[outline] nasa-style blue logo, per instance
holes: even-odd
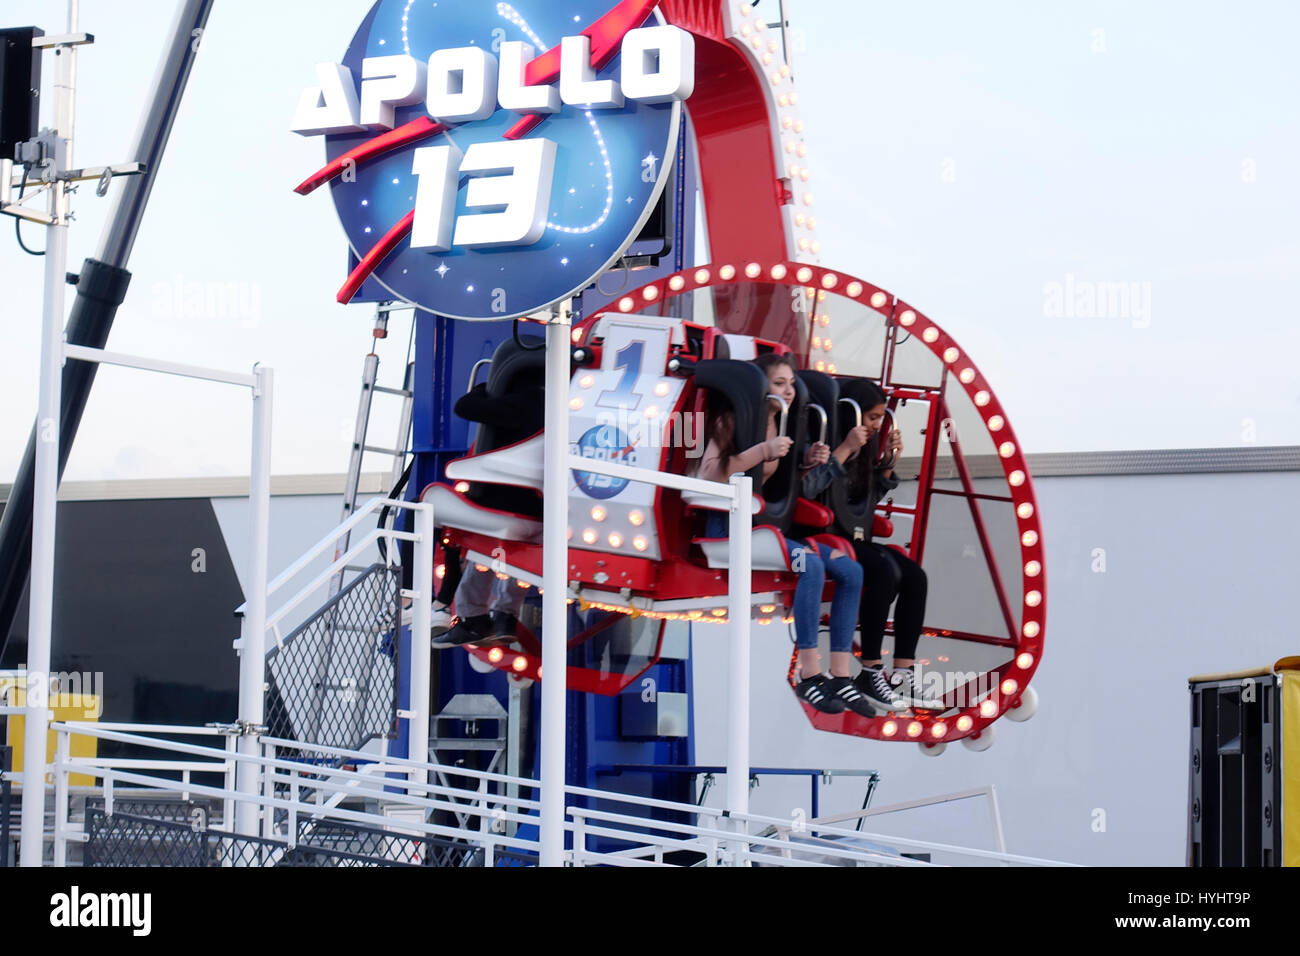
[[[536,313],[584,289],[617,261],[653,210],[671,169],[680,125],[681,104],[694,88],[694,41],[689,33],[664,24],[653,0],[455,0],[377,0],[340,63],[317,66],[318,86],[305,90],[292,127],[302,135],[326,135],[327,166],[297,188],[303,194],[327,182],[357,265],[338,297],[349,302],[367,282],[365,297],[395,297],[437,314],[466,319],[500,320]]]
[[[612,425],[604,424],[590,429],[579,438],[576,444],[576,453],[582,457],[602,461],[611,461],[632,466],[636,461],[634,448],[627,435],[620,429]],[[629,485],[629,480],[601,474],[575,471],[574,476],[578,488],[590,497],[600,499],[607,499],[617,496]]]

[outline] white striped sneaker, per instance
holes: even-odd
[[[817,674],[799,682],[794,689],[798,697],[812,706],[820,712],[834,714],[843,712],[846,707],[845,701],[834,695],[830,680],[823,674]]]

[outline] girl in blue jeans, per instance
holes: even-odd
[[[800,575],[792,601],[801,679],[795,690],[798,697],[824,713],[840,713],[847,708],[866,717],[876,715],[870,703],[851,680],[852,644],[863,581],[862,568],[852,557],[822,544],[785,538],[793,570]],[[792,439],[777,434],[778,403],[768,401],[767,440],[741,451],[735,447],[735,414],[724,411],[715,415],[697,477],[725,484],[732,473],[743,473],[762,462],[764,484],[777,470],[780,460],[791,452]],[[790,405],[795,400],[795,370],[786,357],[768,353],[755,361],[767,374],[770,394],[777,395]],[[822,593],[827,577],[835,584],[830,617],[830,674],[822,673],[818,644]],[[710,513],[705,534],[710,537],[727,537],[727,516],[719,511]]]

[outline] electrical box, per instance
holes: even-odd
[[[35,138],[39,130],[39,101],[41,85],[41,51],[33,48],[32,40],[45,35],[43,30],[35,27],[0,29],[0,159],[14,159],[17,144]]]

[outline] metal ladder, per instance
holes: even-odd
[[[367,452],[392,457],[391,477],[385,492],[396,484],[405,469],[412,423],[414,362],[412,353],[415,325],[413,321],[405,362],[402,387],[394,388],[378,385],[379,358],[374,349],[364,358],[361,391],[343,498],[341,521],[346,521],[354,512],[361,477],[363,459]],[[367,444],[373,398],[376,393],[401,396],[402,402],[394,448]],[[414,311],[414,307],[404,303],[381,302],[377,306],[372,338],[379,340],[387,338],[389,315],[400,311]],[[345,573],[368,570],[367,565],[349,566],[340,571],[331,582],[330,597],[341,591]],[[350,536],[349,531],[335,543],[335,561],[349,549]]]

